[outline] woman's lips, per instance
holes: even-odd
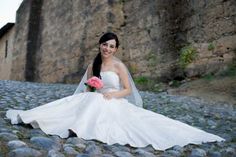
[[[111,52],[105,51],[103,51],[103,54],[106,55],[111,54]]]

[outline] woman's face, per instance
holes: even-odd
[[[115,39],[111,39],[113,40],[109,40],[105,42],[100,44],[100,49],[102,57],[107,58],[111,57],[117,50],[116,46],[116,42]]]

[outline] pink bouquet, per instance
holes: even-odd
[[[101,89],[103,87],[103,83],[102,80],[95,76],[91,77],[90,80],[89,78],[85,84],[88,88],[89,86],[89,88],[91,92],[95,92],[97,89]]]

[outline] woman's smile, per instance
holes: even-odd
[[[116,52],[117,48],[116,47],[116,42],[113,38],[112,40],[109,40],[101,44],[100,47],[101,53],[103,57],[108,57],[112,55]]]

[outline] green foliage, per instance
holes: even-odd
[[[148,78],[144,76],[139,76],[141,77],[136,77],[134,80],[135,84],[142,85],[146,85],[148,82]]]
[[[211,51],[215,49],[215,47],[213,43],[209,43],[208,48],[209,51]]]
[[[211,81],[215,78],[213,74],[209,73],[211,74],[207,74],[203,76],[203,80],[204,79],[208,81]]]
[[[179,63],[182,68],[184,68],[189,64],[195,60],[197,54],[196,53],[196,49],[191,45],[183,47],[180,51],[180,54]]]

